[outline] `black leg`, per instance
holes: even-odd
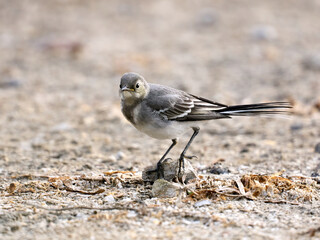
[[[171,150],[177,143],[177,139],[172,139],[172,143],[165,153],[158,162],[157,165],[157,167],[155,171],[157,172],[157,176],[158,180],[159,178],[163,178],[164,177],[163,173],[162,164],[163,161],[167,155]]]
[[[161,158],[159,161],[163,161],[164,160],[166,156],[177,143],[177,139],[172,139],[172,143],[165,153]]]
[[[182,168],[184,173],[184,169],[185,167],[184,162],[185,154],[190,146],[193,140],[197,135],[199,133],[200,129],[201,128],[197,127],[193,128],[194,131],[193,134],[190,139],[180,156],[179,161],[179,166],[178,177],[179,179],[182,172]]]

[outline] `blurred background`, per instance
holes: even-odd
[[[51,172],[55,173],[68,172],[100,171],[111,169],[141,169],[152,162],[156,162],[171,142],[153,140],[139,133],[121,115],[118,93],[119,80],[122,74],[128,71],[138,72],[150,82],[168,85],[227,104],[288,100],[295,104],[295,115],[293,120],[243,119],[210,123],[200,135],[191,151],[200,158],[195,165],[200,168],[210,164],[217,159],[225,159],[227,167],[236,172],[247,166],[246,171],[274,171],[284,168],[310,175],[318,160],[314,158],[314,147],[320,140],[319,126],[320,58],[320,0],[259,1],[244,0],[156,1],[140,0],[107,1],[61,0],[54,1],[30,0],[1,1],[0,6],[0,167],[2,174],[19,171]],[[182,145],[172,153],[177,155],[181,150]]]

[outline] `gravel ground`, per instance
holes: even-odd
[[[320,2],[316,0],[224,1],[145,1],[94,1],[72,0],[64,1],[18,0],[8,1],[0,0],[0,230],[0,238],[5,239],[182,239],[299,239],[320,238],[320,208],[319,185],[320,163],[320,40],[319,28]],[[121,115],[118,93],[120,75],[128,71],[134,71],[143,75],[150,82],[169,85],[226,104],[236,104],[286,100],[295,105],[290,118],[239,118],[207,122],[189,151],[199,158],[190,162],[199,173],[200,178],[177,190],[176,198],[153,198],[152,185],[141,180],[141,171],[158,160],[171,142],[152,139],[135,130]],[[176,159],[192,132],[188,132],[169,156]]]

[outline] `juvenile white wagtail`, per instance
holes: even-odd
[[[230,118],[233,116],[254,116],[264,114],[274,114],[283,113],[292,106],[287,102],[274,102],[229,106],[187,93],[186,92],[162,85],[148,83],[140,74],[130,72],[124,74],[121,78],[120,87],[120,91],[122,112],[128,121],[130,121],[135,128],[144,133],[156,139],[172,139],[172,144],[158,162],[158,167],[170,151],[177,143],[178,137],[191,128],[193,129],[193,134],[179,157],[179,166],[178,179],[182,178],[184,167],[184,158],[189,158],[185,154],[194,139],[200,130],[199,124],[201,121],[225,118]],[[159,170],[157,167],[158,176],[159,178]]]

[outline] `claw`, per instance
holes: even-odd
[[[179,168],[178,171],[177,178],[180,183],[184,184],[185,178],[185,165],[184,160],[185,156],[183,155],[181,155],[179,159],[179,166],[178,164]]]
[[[163,160],[161,158],[157,163],[157,165],[155,169],[148,170],[147,172],[148,174],[156,172],[157,174],[157,179],[163,179],[164,177],[164,170],[162,164]]]
[[[198,160],[198,157],[196,155],[188,156],[185,155],[184,158],[191,160],[196,159],[194,160]]]
[[[180,172],[180,168],[177,176],[178,183],[179,182],[183,184],[184,184],[186,179],[186,175],[184,169],[181,171]]]

